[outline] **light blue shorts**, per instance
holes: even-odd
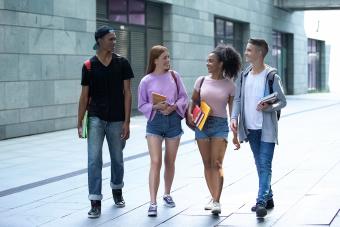
[[[164,115],[157,111],[153,119],[152,120],[147,122],[146,132],[146,136],[152,135],[154,136],[158,136],[162,138],[176,138],[180,137],[183,133],[183,131],[181,125],[181,121],[182,119],[180,115],[175,111],[168,115]]]
[[[202,130],[202,131],[197,128],[195,128],[195,136],[196,140],[202,139],[213,138],[222,138],[228,141],[229,126],[228,125],[228,119],[226,118],[217,117],[213,116],[209,116]]]

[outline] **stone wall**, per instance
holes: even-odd
[[[8,138],[76,127],[77,102],[79,98],[81,70],[82,62],[92,54],[91,48],[94,42],[93,38],[96,22],[96,7],[95,0],[0,0],[0,136],[0,140]]]

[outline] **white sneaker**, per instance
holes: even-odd
[[[211,198],[209,202],[207,202],[209,203],[205,205],[204,208],[206,210],[212,210],[213,203],[213,199]]]
[[[211,211],[213,215],[214,214],[220,214],[221,212],[221,206],[219,202],[213,202]]]

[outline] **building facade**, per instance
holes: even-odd
[[[322,40],[308,39],[304,31],[304,13],[300,11],[296,12],[276,7],[272,0],[242,0],[238,1],[224,0],[151,0],[0,0],[0,140],[20,136],[76,127],[77,104],[80,92],[81,69],[83,61],[94,54],[92,47],[94,43],[93,33],[98,25],[109,24],[116,30],[117,38],[116,52],[128,58],[135,73],[135,78],[132,83],[133,97],[133,108],[136,113],[137,87],[145,72],[149,50],[153,45],[162,44],[168,47],[170,52],[172,68],[181,74],[188,92],[191,93],[195,79],[199,76],[207,74],[206,65],[206,56],[219,43],[231,44],[242,54],[249,37],[265,38],[270,45],[270,51],[266,59],[267,64],[277,67],[287,94],[299,94],[314,91],[328,91],[328,70],[329,52]]]

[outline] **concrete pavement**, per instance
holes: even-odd
[[[158,218],[147,218],[147,210],[149,201],[148,184],[149,158],[144,133],[146,120],[141,116],[133,117],[131,123],[131,137],[124,152],[125,158],[125,180],[124,195],[127,205],[124,209],[114,208],[109,184],[110,172],[107,145],[104,145],[103,194],[102,215],[99,219],[91,220],[87,218],[89,203],[87,199],[86,142],[77,138],[75,129],[0,141],[0,226],[123,226],[300,226],[340,226],[340,179],[340,139],[338,131],[340,127],[340,97],[329,94],[310,94],[288,97],[288,105],[283,111],[279,124],[279,145],[276,149],[273,164],[273,185],[275,208],[263,219],[257,219],[250,209],[255,200],[257,188],[256,171],[248,144],[242,144],[241,150],[234,151],[231,144],[228,148],[224,163],[225,179],[222,197],[222,215],[213,216],[203,208],[210,198],[204,179],[202,162],[192,132],[184,126],[185,130],[176,162],[176,172],[172,193],[177,206],[171,209],[163,207],[159,198]],[[160,183],[159,196],[163,194],[163,182]]]

